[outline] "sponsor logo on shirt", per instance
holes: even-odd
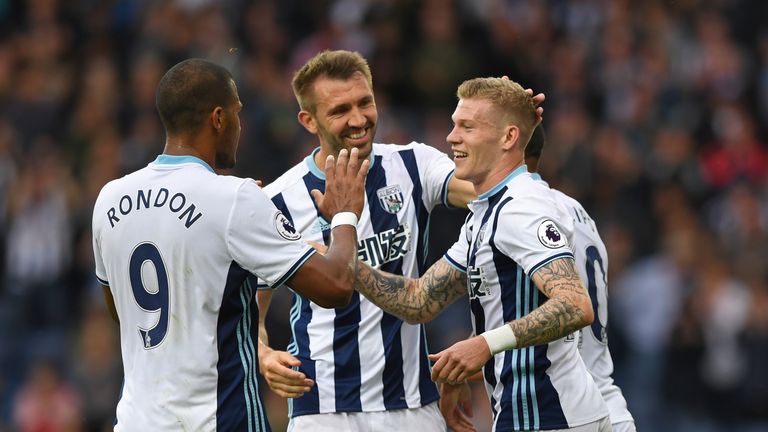
[[[380,266],[388,262],[394,261],[406,255],[410,248],[411,232],[407,224],[402,224],[397,227],[384,231],[372,236],[359,241],[358,246],[358,258],[375,268]]]
[[[380,204],[384,210],[394,215],[402,209],[404,200],[400,186],[396,184],[397,185],[383,187],[376,191]]]
[[[476,267],[470,266],[467,268],[468,284],[468,292],[470,299],[473,299],[486,296],[491,294],[490,287],[486,280],[485,273],[482,267]]]

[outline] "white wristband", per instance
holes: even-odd
[[[331,230],[340,225],[350,225],[356,228],[357,222],[358,222],[358,218],[356,214],[352,212],[339,212],[334,215],[331,222]]]
[[[498,353],[516,348],[517,344],[516,337],[510,325],[509,324],[505,324],[495,329],[484,332],[481,335],[486,341],[493,356]]]

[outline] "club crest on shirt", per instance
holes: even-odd
[[[402,192],[399,185],[397,183],[396,185],[383,187],[377,190],[377,195],[382,208],[389,213],[395,214],[401,210],[404,202]]]
[[[482,224],[478,231],[475,242],[474,246],[476,250],[479,249],[479,248],[483,241],[487,225],[487,221],[486,223]]]
[[[538,237],[541,243],[548,248],[556,249],[567,245],[567,239],[558,229],[554,222],[548,219],[542,222],[539,226],[537,232]]]
[[[278,233],[284,238],[292,241],[297,240],[302,236],[294,227],[288,218],[280,212],[278,212],[275,217],[275,227]]]

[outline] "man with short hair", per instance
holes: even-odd
[[[300,109],[298,122],[319,139],[319,148],[264,189],[307,239],[327,244],[329,227],[322,210],[314,205],[311,196],[326,188],[324,174],[316,168],[324,158],[346,149],[359,148],[360,156],[371,161],[366,178],[366,205],[358,225],[358,259],[393,273],[417,276],[426,266],[429,215],[438,204],[464,207],[474,195],[471,185],[453,178],[454,163],[443,153],[429,146],[414,142],[404,145],[374,143],[378,114],[374,98],[371,72],[366,60],[356,52],[341,51],[323,51],[308,61],[295,73],[292,84]],[[321,310],[299,293],[294,293],[291,313],[292,339],[287,352],[273,351],[266,347],[260,350],[262,372],[271,388],[280,395],[289,398],[290,430],[335,431],[413,430],[442,432],[446,428],[436,403],[439,397],[435,384],[431,381],[425,336],[422,325],[410,325],[383,311],[356,293],[349,307]],[[272,294],[260,290],[259,303],[264,310]],[[266,331],[262,331],[262,339],[266,344]]]
[[[165,151],[146,167],[105,185],[96,200],[93,216],[93,245],[96,271],[111,313],[119,325],[125,381],[117,407],[115,431],[270,431],[259,392],[256,336],[258,313],[251,286],[242,282],[252,273],[270,285],[285,284],[323,307],[341,307],[349,302],[353,289],[357,237],[355,226],[364,204],[363,187],[369,161],[358,164],[357,150],[340,152],[336,162],[331,155],[323,162],[328,187],[317,198],[332,217],[330,254],[317,255],[253,180],[215,174],[214,169],[233,168],[240,132],[239,113],[242,107],[233,78],[225,68],[201,59],[188,59],[172,67],[159,82],[156,95],[157,108],[166,131]]]
[[[634,420],[627,407],[627,403],[620,388],[612,380],[613,362],[608,346],[607,330],[608,320],[608,291],[607,287],[608,259],[607,251],[593,220],[579,202],[558,190],[551,188],[554,198],[573,219],[575,228],[569,241],[580,277],[590,296],[595,315],[595,319],[591,325],[580,330],[578,346],[582,358],[600,390],[609,410],[613,432],[636,432]],[[546,185],[537,172],[539,163],[546,141],[546,137],[543,126],[538,126],[525,149],[525,160],[532,177]]]
[[[452,117],[455,126],[447,138],[452,147],[456,166],[455,177],[470,181],[479,197],[469,204],[470,213],[455,245],[418,280],[373,269],[359,261],[356,288],[377,305],[409,322],[428,322],[448,305],[468,292],[475,336],[460,342],[430,357],[434,362],[432,378],[441,384],[441,405],[449,427],[457,431],[475,430],[467,413],[457,406],[458,397],[466,390],[466,379],[477,373],[482,373],[493,412],[493,431],[570,430],[584,432],[610,431],[608,411],[597,387],[578,353],[575,331],[593,322],[592,304],[581,282],[567,241],[573,228],[572,219],[559,208],[548,187],[530,177],[524,162],[524,148],[536,125],[533,101],[518,84],[503,78],[479,78],[463,82],[457,92],[459,101]]]

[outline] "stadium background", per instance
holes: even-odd
[[[470,77],[506,75],[547,95],[545,123],[549,138],[541,170],[549,182],[581,201],[596,221],[610,253],[610,337],[616,372],[641,431],[768,431],[768,165],[768,2],[757,0],[529,0],[278,0],[108,0],[0,0],[0,431],[109,431],[122,378],[116,328],[105,313],[93,268],[89,227],[93,201],[104,182],[145,165],[163,148],[163,130],[154,109],[154,86],[168,67],[190,56],[205,57],[227,66],[237,78],[244,109],[237,174],[270,181],[312,149],[317,142],[295,122],[297,108],[289,84],[292,72],[313,54],[328,47],[358,50],[371,61],[379,114],[378,142],[425,142],[444,150],[458,83]],[[428,327],[433,352],[467,335],[468,311],[462,299]],[[449,246],[463,217],[458,211],[438,211],[432,219],[432,260]],[[284,346],[290,334],[286,320],[289,296],[280,292],[270,315],[274,346]],[[285,404],[265,390],[275,430],[285,426]],[[484,397],[477,386],[478,428],[486,430]]]

